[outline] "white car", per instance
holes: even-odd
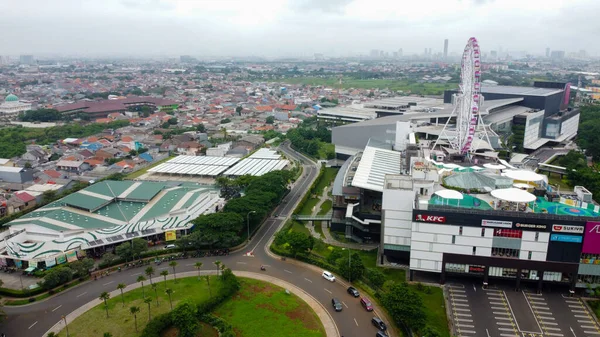
[[[335,282],[335,277],[331,272],[327,271],[323,271],[322,276],[327,280],[333,282]]]

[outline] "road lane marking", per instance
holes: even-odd
[[[253,252],[260,243],[269,232],[271,228],[275,223],[276,222],[272,222],[270,226],[268,227],[263,235],[255,245],[252,249],[251,252]]]
[[[292,274],[292,272],[288,270],[284,269],[285,272]]]
[[[305,278],[304,277],[305,280],[311,283],[314,282],[312,280]]]
[[[245,265],[248,263],[244,262],[236,262],[237,264],[241,264]]]
[[[333,293],[327,289],[324,289],[325,291],[331,294]]]
[[[360,326],[359,325],[357,321],[355,317],[354,319],[356,326]],[[37,322],[36,321],[36,323],[37,323]]]
[[[63,306],[61,305],[59,305],[59,306],[52,310],[52,312],[56,311],[57,310],[61,307]]]
[[[102,285],[104,286],[114,283],[114,281],[109,282]]]
[[[342,303],[347,309],[348,307],[345,302],[342,301]]]
[[[84,295],[88,293],[86,292],[83,293],[78,295],[75,297],[79,297]]]
[[[28,329],[30,329],[38,323],[38,321],[34,322],[31,326],[30,325]]]
[[[131,276],[135,276],[143,274],[141,272],[140,273],[136,273],[129,275]]]

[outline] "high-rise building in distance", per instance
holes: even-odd
[[[21,64],[31,65],[34,64],[34,60],[33,55],[20,55],[20,56],[19,60]]]
[[[551,48],[547,47],[545,52],[546,58],[549,58],[550,56],[550,49]]]
[[[560,60],[564,59],[565,55],[565,51],[557,50],[552,50],[550,54],[550,58],[556,60]]]
[[[444,42],[444,47],[443,56],[445,60],[448,56],[448,39],[445,39]]]

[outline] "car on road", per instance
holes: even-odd
[[[388,336],[385,331],[381,331],[381,330],[377,332],[375,336],[376,337],[388,337]]]
[[[360,302],[363,307],[368,311],[373,311],[373,307],[372,304],[369,299],[365,297],[361,297]]]
[[[335,311],[339,312],[343,310],[342,304],[338,299],[334,298],[332,298],[332,305],[335,310]]]
[[[373,317],[371,321],[372,324],[380,330],[382,331],[386,331],[387,329],[387,327],[385,323],[378,317]]]
[[[354,297],[359,297],[360,295],[356,288],[352,287],[349,287],[346,291]]]
[[[331,282],[335,282],[335,277],[331,272],[327,271],[323,271],[322,276],[327,280]]]
[[[163,248],[166,249],[172,249],[176,248],[176,245],[174,244],[171,244],[167,245]]]

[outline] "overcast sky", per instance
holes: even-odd
[[[371,49],[381,49],[391,53],[402,47],[404,54],[423,52],[424,48],[432,48],[433,53],[442,51],[444,38],[449,38],[449,52],[461,52],[469,37],[476,36],[484,53],[493,50],[525,50],[534,54],[544,54],[546,49],[572,51],[587,50],[591,55],[600,53],[600,0],[235,0],[0,0],[0,55],[15,55],[29,53],[36,55],[119,56],[129,55],[148,56],[160,55],[175,56],[186,54],[197,56],[309,56],[316,52],[331,56],[368,54]]]

